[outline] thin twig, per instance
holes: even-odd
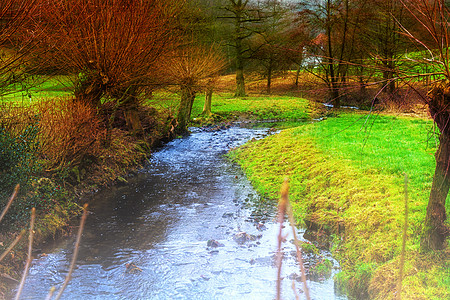
[[[47,300],[51,300],[51,297],[52,299],[54,293],[56,290],[57,289],[53,286],[50,290],[46,298],[44,299]]]
[[[293,278],[292,283],[292,287],[294,294],[296,300],[300,300],[299,294],[298,293],[296,289],[295,281]]]
[[[22,230],[21,232],[11,244],[1,255],[0,258],[0,262],[5,258],[8,253],[12,250],[22,237],[24,235],[25,231],[26,230]]]
[[[77,235],[76,242],[74,248],[73,255],[70,267],[69,266],[69,271],[66,277],[62,287],[60,289],[55,299],[56,300],[60,299],[71,278],[75,265],[77,258],[80,243],[83,230],[87,215],[87,208],[88,204],[85,204],[83,208],[83,215],[82,215]]]
[[[281,273],[283,253],[282,252],[282,243],[284,239],[282,232],[284,220],[285,215],[286,211],[288,196],[288,184],[286,179],[282,186],[281,193],[281,197],[278,206],[278,215],[279,229],[278,238],[277,261],[277,272],[276,295],[276,299],[279,300],[281,299]]]
[[[299,240],[298,239],[296,231],[292,208],[288,199],[287,200],[287,213],[290,224],[293,234],[294,238],[294,242],[296,249],[297,259],[300,266],[301,274],[301,279],[302,279],[305,296],[307,300],[310,300],[310,296],[309,291],[306,280],[306,274],[303,261],[301,249]],[[287,181],[285,181],[286,183],[287,185]]]
[[[405,174],[404,182],[405,204],[405,214],[403,230],[402,245],[399,270],[399,275],[397,287],[397,295],[396,299],[401,300],[402,282],[404,269],[405,253],[407,236],[408,222],[408,192],[407,188],[408,182],[408,177],[406,173]]]
[[[9,200],[7,204],[3,210],[0,216],[0,222],[1,222],[4,216],[5,216],[13,201],[17,195],[20,186],[18,183],[15,187],[14,191]]]
[[[23,289],[27,275],[28,275],[29,268],[31,264],[32,258],[32,248],[34,233],[35,213],[35,208],[33,207],[31,211],[31,216],[29,232],[29,233],[28,254],[26,263],[19,287],[15,297],[15,300],[19,299]]]

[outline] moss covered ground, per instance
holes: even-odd
[[[419,238],[425,214],[434,166],[434,154],[436,143],[432,122],[423,119],[353,113],[343,113],[321,121],[286,130],[260,141],[254,141],[235,151],[232,155],[242,167],[258,191],[271,201],[278,198],[278,191],[284,177],[288,175],[290,182],[290,197],[298,223],[316,224],[331,235],[333,254],[341,262],[342,271],[337,278],[340,286],[357,299],[367,297],[379,299],[392,299],[395,295],[395,289],[402,238],[402,226],[404,218],[404,173],[408,175],[409,212],[405,275],[403,282],[403,299],[450,299],[450,254],[448,250],[434,253],[419,253]]]

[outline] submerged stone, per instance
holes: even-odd
[[[215,240],[211,239],[212,240],[208,240],[207,243],[207,247],[211,247],[213,248],[220,247],[224,247],[224,244],[221,243]]]

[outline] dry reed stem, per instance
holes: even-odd
[[[281,192],[281,196],[280,200],[278,204],[278,214],[279,230],[278,237],[277,254],[276,258],[277,268],[277,272],[276,295],[276,299],[279,300],[281,299],[281,274],[283,254],[282,249],[282,244],[284,237],[282,233],[288,198],[287,196],[288,192],[288,187],[287,180],[285,180],[282,186]]]
[[[304,265],[299,241],[297,236],[293,214],[291,205],[288,198],[289,188],[288,179],[285,179],[282,186],[281,193],[281,197],[278,206],[278,221],[280,224],[278,239],[277,264],[277,274],[276,297],[277,300],[281,299],[281,272],[282,260],[283,254],[281,249],[281,245],[284,239],[282,232],[285,214],[287,214],[288,218],[292,231],[294,239],[294,243],[296,248],[297,260],[300,266],[301,275],[305,296],[307,300],[311,299],[307,285]],[[295,289],[295,284],[293,281],[292,289],[293,287],[296,299],[299,299],[298,295]]]
[[[87,210],[88,204],[85,204],[83,208],[83,215],[82,215],[79,227],[75,244],[74,249],[73,255],[70,267],[69,266],[69,271],[62,286],[59,291],[55,299],[57,300],[61,297],[71,278],[75,265],[77,258],[80,243],[82,234],[84,227],[87,215]]]
[[[11,251],[20,240],[24,234],[25,232],[25,230],[22,230],[21,232],[15,239],[7,249],[1,254],[0,258],[0,262],[5,258],[7,254]]]
[[[399,271],[399,275],[397,287],[397,295],[396,299],[401,300],[402,283],[404,268],[405,254],[408,224],[408,192],[407,188],[408,182],[408,177],[406,173],[405,175],[404,182],[405,204],[405,214],[403,230],[402,243],[402,247],[400,261]]]
[[[7,204],[3,210],[0,216],[0,222],[1,222],[4,216],[5,216],[11,205],[17,195],[20,186],[18,183],[15,187],[14,191],[9,200]]]
[[[52,287],[49,292],[46,298],[44,299],[47,300],[51,300],[51,297],[52,299],[54,293],[56,290],[56,288],[54,287]]]
[[[15,300],[19,299],[22,292],[27,275],[31,264],[32,258],[32,248],[34,233],[35,213],[35,208],[33,207],[31,211],[31,218],[30,222],[29,235],[28,252],[27,259],[22,278],[21,279],[19,287],[15,297]]]
[[[296,300],[300,300],[299,294],[298,293],[296,289],[295,281],[293,278],[292,283],[292,289],[294,293],[294,294]]]
[[[304,266],[302,254],[300,245],[296,232],[295,224],[291,205],[290,204],[289,200],[288,199],[287,206],[287,211],[288,217],[293,234],[294,238],[294,242],[296,249],[297,259],[300,266],[301,275],[305,296],[307,300],[310,300],[310,296],[309,291],[306,280],[306,274]]]

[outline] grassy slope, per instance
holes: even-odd
[[[395,281],[398,257],[400,251],[404,201],[403,171],[409,175],[409,224],[406,268],[403,295],[405,299],[443,299],[450,296],[449,252],[421,256],[418,252],[420,225],[424,218],[434,164],[434,137],[430,132],[433,126],[429,121],[381,116],[376,117],[357,114],[346,114],[317,123],[290,129],[264,140],[251,143],[235,152],[238,160],[257,189],[271,199],[277,199],[280,184],[284,176],[289,175],[291,187],[290,197],[297,217],[315,222],[334,233],[333,251],[345,270],[338,277],[357,297],[363,295],[368,287],[372,297],[391,298]]]

